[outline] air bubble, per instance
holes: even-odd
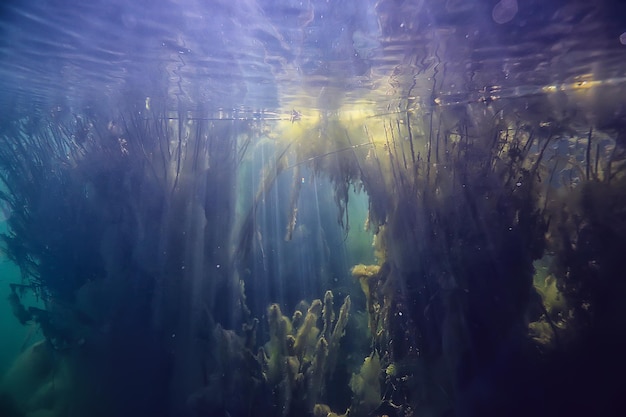
[[[492,17],[495,22],[499,24],[503,24],[509,22],[514,18],[518,11],[518,7],[517,0],[502,0],[493,7],[492,13]]]

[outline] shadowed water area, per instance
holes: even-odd
[[[0,415],[9,417],[140,416],[413,417],[623,415],[626,404],[619,381],[626,371],[626,278],[622,264],[626,239],[626,8],[620,1],[416,0],[70,1],[3,2],[0,14]]]

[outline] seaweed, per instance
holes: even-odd
[[[314,406],[324,399],[328,381],[334,371],[339,350],[339,343],[344,333],[350,308],[350,296],[346,297],[335,321],[332,301],[333,297],[332,292],[327,291],[323,302],[318,299],[313,301],[301,319],[299,314],[294,314],[296,325],[281,313],[279,306],[274,304],[269,307],[268,316],[270,331],[270,339],[266,348],[260,352],[260,358],[266,373],[269,384],[277,388],[274,405],[283,416],[300,415],[313,412]],[[322,327],[318,327],[318,322],[322,322]]]

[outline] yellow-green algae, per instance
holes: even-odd
[[[302,320],[300,314],[294,313],[297,322],[295,326],[289,318],[283,315],[278,304],[272,304],[268,310],[268,319],[270,330],[270,339],[260,354],[265,376],[271,385],[277,387],[276,396],[277,406],[283,415],[291,415],[295,412],[312,412],[318,401],[325,399],[326,381],[334,370],[339,348],[339,343],[344,334],[348,320],[351,303],[350,296],[346,296],[336,319],[333,307],[333,293],[327,290],[323,302],[318,299],[312,301]]]

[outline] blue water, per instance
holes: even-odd
[[[46,109],[82,102],[112,100],[125,93],[144,95],[167,93],[171,102],[200,103],[213,109],[289,111],[293,101],[304,107],[332,109],[347,101],[365,102],[380,110],[395,110],[407,96],[416,96],[413,102],[429,104],[439,96],[442,103],[477,100],[495,90],[497,97],[536,94],[543,86],[573,83],[589,75],[596,81],[621,80],[623,72],[624,5],[606,0],[594,7],[581,1],[528,2],[517,8],[511,19],[500,23],[496,13],[507,3],[518,4],[514,0],[462,2],[394,1],[292,1],[184,2],[160,0],[156,2],[99,1],[84,3],[48,1],[25,5],[18,2],[5,2],[2,7],[1,72],[4,106],[12,107],[20,97],[31,105],[39,104]]]
[[[0,376],[0,417],[139,416],[357,416],[623,415],[625,405],[618,381],[626,371],[623,254],[626,249],[626,5],[617,0],[270,0],[4,1],[0,9]]]

